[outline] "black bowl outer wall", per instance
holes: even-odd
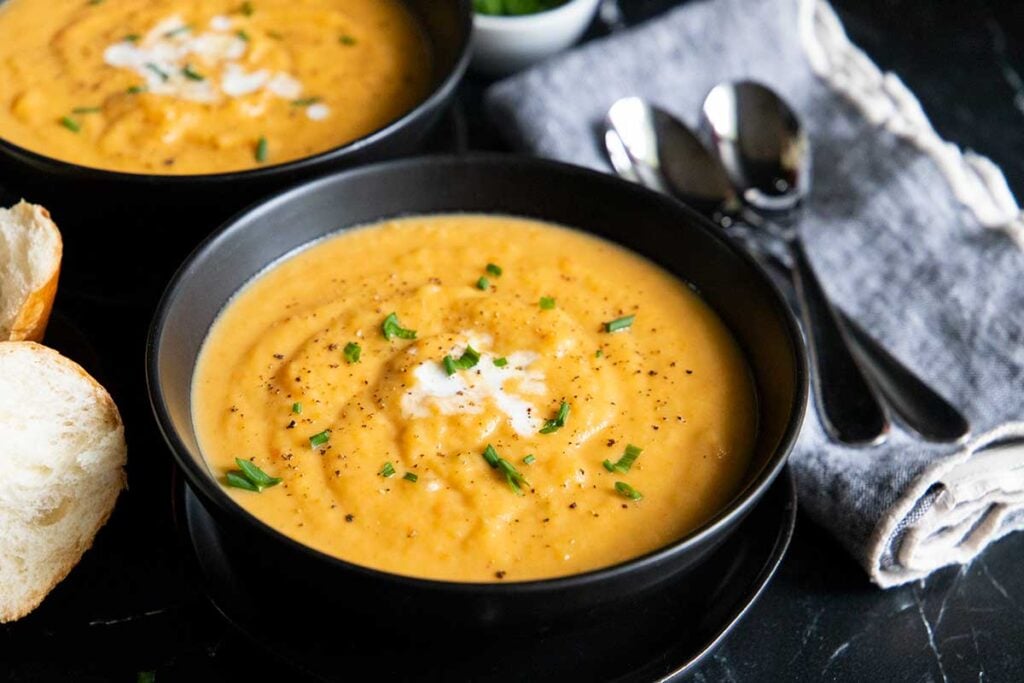
[[[643,594],[698,563],[725,538],[768,487],[783,466],[803,419],[807,390],[806,360],[797,326],[777,291],[751,259],[699,216],[673,201],[605,175],[557,163],[495,155],[393,161],[328,177],[278,196],[236,219],[197,250],[172,281],[158,310],[148,349],[148,381],[158,423],[190,485],[223,529],[224,552],[231,557],[240,583],[251,585],[256,595],[273,586],[301,586],[302,604],[278,605],[280,618],[315,618],[357,614],[381,623],[427,623],[436,619],[469,626],[552,621]],[[694,534],[667,548],[615,567],[561,579],[516,583],[470,584],[414,579],[368,569],[321,554],[280,534],[242,510],[211,477],[198,449],[190,414],[190,388],[195,362],[206,334],[226,301],[254,274],[292,250],[335,230],[402,215],[447,212],[505,213],[541,219],[583,229],[630,247],[694,284],[731,329],[748,356],[759,392],[760,428],[755,458],[742,489],[726,509]]]
[[[471,0],[405,0],[421,24],[435,54],[435,81],[429,96],[401,118],[354,142],[311,157],[251,170],[203,175],[165,176],[104,171],[45,157],[0,139],[0,184],[13,194],[48,208],[65,236],[65,256],[95,263],[94,279],[74,283],[76,289],[107,295],[126,279],[154,285],[146,291],[155,297],[171,272],[154,273],[153,260],[143,256],[155,248],[180,260],[204,237],[238,211],[271,194],[315,176],[364,163],[403,156],[418,150],[449,104],[468,63],[472,18]],[[115,276],[104,278],[114,268]]]

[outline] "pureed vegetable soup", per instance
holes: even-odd
[[[297,159],[335,148],[377,130],[412,109],[428,92],[433,70],[426,38],[399,0],[91,0],[9,0],[0,3],[0,138],[47,156],[95,168],[150,174],[200,174],[238,170]]]
[[[406,575],[464,581],[521,580],[560,576],[618,563],[666,545],[703,523],[733,496],[751,458],[756,427],[754,390],[745,360],[721,320],[684,283],[650,262],[618,246],[574,230],[517,218],[479,215],[441,215],[404,219],[343,232],[282,261],[242,290],[225,309],[205,343],[193,382],[194,424],[211,471],[245,509],[286,535],[345,560]]]

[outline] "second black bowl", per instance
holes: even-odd
[[[243,589],[262,596],[271,586],[288,587],[288,600],[260,604],[269,619],[275,622],[329,624],[341,614],[391,627],[442,623],[476,627],[527,623],[542,624],[640,598],[696,566],[732,532],[781,471],[802,423],[807,395],[806,360],[799,331],[785,302],[756,264],[712,225],[679,203],[617,179],[572,166],[508,156],[413,159],[383,164],[331,176],[293,189],[245,213],[202,244],[175,276],[158,310],[147,349],[149,390],[156,418],[186,481],[219,527],[222,556]],[[200,452],[191,417],[191,384],[196,361],[208,330],[233,294],[273,261],[312,241],[345,228],[403,215],[445,212],[501,213],[541,219],[591,232],[640,253],[694,286],[731,329],[751,367],[759,400],[759,431],[753,460],[739,491],[726,506],[700,528],[662,549],[619,565],[563,578],[513,583],[462,583],[419,579],[366,568],[321,553],[288,538],[251,516],[229,497],[211,473]]]

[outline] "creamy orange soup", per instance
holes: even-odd
[[[316,549],[352,562],[405,575],[464,581],[524,580],[561,576],[619,563],[664,546],[704,523],[734,495],[751,457],[756,427],[754,391],[744,358],[721,320],[687,285],[647,260],[606,241],[570,229],[506,216],[442,215],[404,219],[343,232],[286,259],[252,282],[227,306],[207,338],[193,382],[194,421],[210,470],[240,505],[267,524]],[[282,481],[258,492],[229,486],[240,474],[237,457]]]
[[[95,168],[154,174],[201,174],[237,170],[297,159],[338,147],[377,130],[412,109],[428,92],[433,72],[426,39],[400,0],[9,0],[0,3],[0,138],[47,156]]]

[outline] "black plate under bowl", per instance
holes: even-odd
[[[600,620],[583,620],[550,631],[525,635],[512,630],[481,638],[448,632],[447,625],[438,623],[438,637],[417,639],[375,630],[351,614],[337,614],[338,621],[350,627],[325,637],[319,624],[272,624],[263,619],[259,605],[235,583],[230,562],[219,541],[218,525],[179,477],[175,484],[174,517],[186,559],[216,610],[263,651],[270,651],[282,665],[312,680],[468,680],[498,683],[505,681],[617,681],[621,683],[677,680],[697,667],[726,637],[750,609],[774,574],[789,545],[796,520],[797,498],[791,474],[786,470],[732,536],[697,571],[665,588],[655,599],[623,606]]]

